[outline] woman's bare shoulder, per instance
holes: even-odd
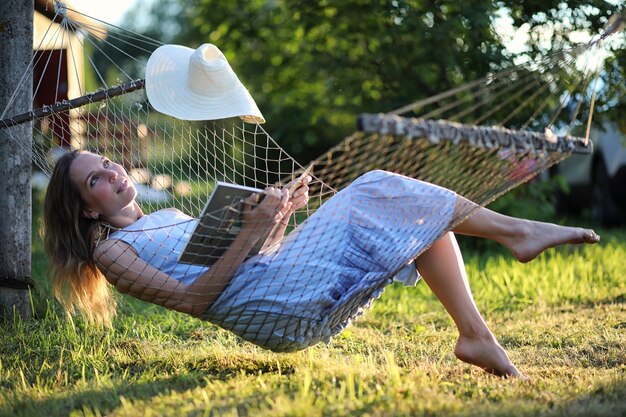
[[[109,263],[120,259],[121,256],[131,253],[135,256],[137,256],[137,254],[133,247],[124,241],[117,239],[106,239],[97,245],[94,250],[94,257],[99,264],[105,266]]]

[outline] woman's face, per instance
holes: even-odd
[[[84,217],[97,218],[101,216],[109,219],[121,214],[123,210],[134,205],[134,200],[137,194],[136,189],[128,177],[124,168],[120,165],[111,161],[101,155],[85,152],[77,155],[70,165],[69,171],[72,182],[76,185],[85,204],[86,210],[82,213]]]

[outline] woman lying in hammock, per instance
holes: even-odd
[[[600,239],[593,231],[513,218],[479,207],[451,232],[447,231],[455,211],[471,202],[441,187],[384,171],[373,171],[363,176],[328,200],[305,222],[281,240],[285,224],[293,212],[307,203],[309,177],[290,195],[288,188],[267,187],[262,202],[246,201],[240,233],[219,260],[210,268],[178,263],[178,257],[197,221],[172,208],[145,215],[135,200],[137,192],[122,166],[94,153],[75,151],[64,155],[56,164],[46,195],[44,217],[44,240],[53,271],[55,294],[69,310],[79,309],[92,321],[109,322],[114,312],[107,281],[123,293],[213,322],[260,346],[276,351],[293,351],[306,348],[337,334],[390,283],[393,276],[405,267],[416,268],[451,316],[460,331],[454,353],[460,359],[497,375],[522,376],[509,359],[479,313],[470,290],[462,258],[453,233],[489,238],[505,245],[520,262],[531,261],[547,248],[566,243],[596,243]],[[272,237],[278,244],[246,260],[250,249],[276,225],[278,234]]]

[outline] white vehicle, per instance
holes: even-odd
[[[594,147],[592,155],[573,155],[557,165],[555,170],[557,174],[564,176],[570,188],[570,193],[561,195],[560,206],[564,211],[576,213],[586,208],[591,209],[591,219],[594,223],[605,226],[614,226],[622,224],[626,221],[626,132],[621,132],[617,123],[607,122],[592,128],[590,136]]]

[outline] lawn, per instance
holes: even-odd
[[[207,323],[120,296],[120,312],[111,331],[85,326],[80,320],[68,321],[52,299],[44,279],[46,266],[40,242],[34,238],[33,274],[40,284],[32,296],[37,319],[25,322],[18,319],[4,325],[0,340],[0,415],[5,416],[269,416],[335,416],[352,415],[385,416],[447,415],[454,416],[626,416],[626,282],[623,262],[626,257],[626,230],[605,231],[601,244],[589,247],[551,250],[530,264],[520,264],[499,250],[469,250],[465,258],[477,303],[517,366],[533,378],[531,382],[497,379],[456,360],[452,351],[457,333],[451,321],[423,282],[411,289],[393,284],[363,317],[328,345],[322,345],[294,354],[276,354],[259,349]]]

